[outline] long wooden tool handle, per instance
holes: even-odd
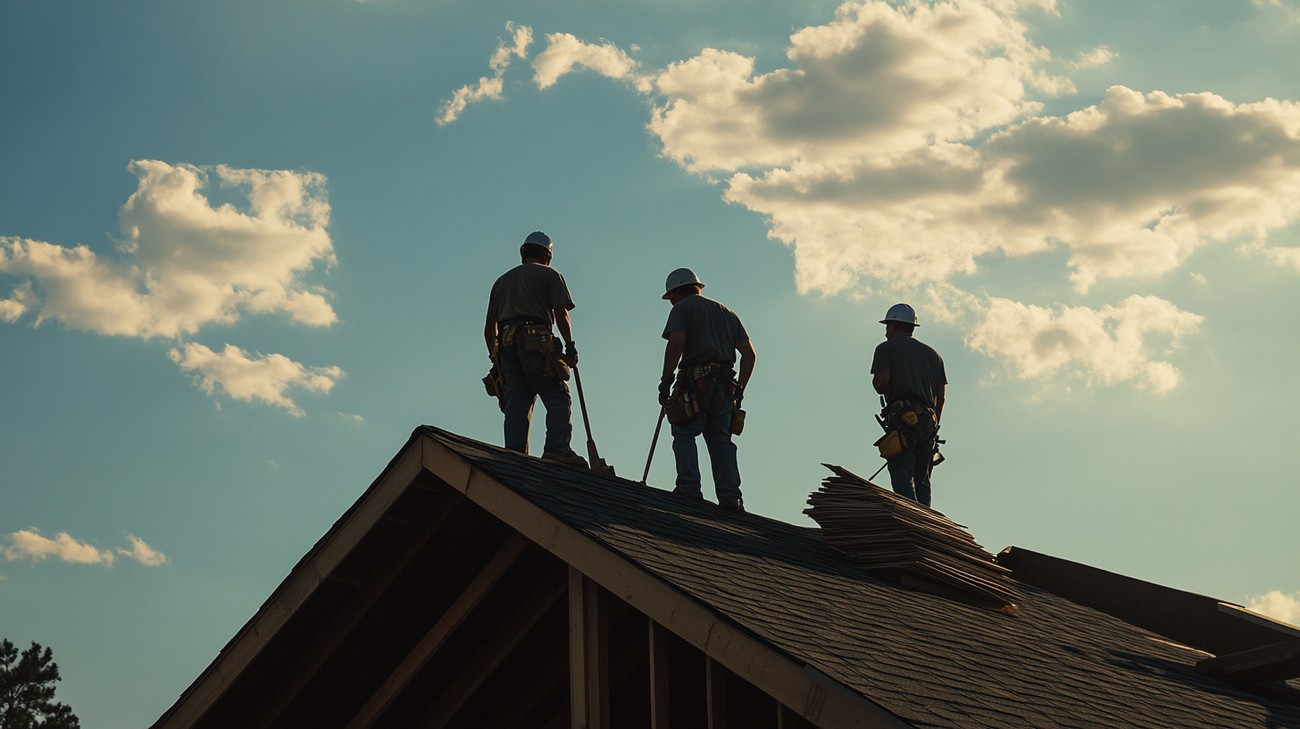
[[[643,486],[646,484],[650,467],[663,421],[666,413],[666,408],[662,407],[661,408],[653,436],[643,476],[640,482]]]

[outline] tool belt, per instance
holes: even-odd
[[[728,394],[735,394],[737,386],[732,367],[729,363],[710,363],[703,365],[693,365],[682,367],[678,371],[673,391],[665,407],[665,417],[672,425],[688,425],[701,410],[701,395],[714,385],[725,387]],[[733,433],[737,435],[735,419],[733,414]],[[739,429],[743,429],[743,413],[740,417]]]
[[[565,381],[570,380],[570,366],[563,356],[563,349],[552,333],[550,325],[528,321],[504,323],[499,334],[501,349],[513,347],[526,371],[544,378]]]
[[[482,380],[488,395],[497,399],[499,408],[504,413],[504,383],[499,365],[493,363],[488,373]]]
[[[927,438],[923,425],[928,422],[933,425],[928,436],[932,449],[936,443],[938,424],[937,415],[934,410],[925,404],[909,400],[898,400],[884,407],[878,420],[886,430],[886,434],[872,444],[877,447],[882,458],[891,459],[910,447]]]

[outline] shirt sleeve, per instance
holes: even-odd
[[[491,289],[487,309],[487,317],[494,320],[499,320],[500,303],[499,298],[500,298],[499,291],[501,287],[499,278]]]
[[[662,336],[665,340],[669,338],[670,333],[675,332],[686,332],[688,329],[688,318],[684,306],[677,305],[673,305],[670,311]]]
[[[560,308],[562,307],[567,310],[573,310],[575,306],[565,280],[562,274],[552,269],[554,275],[551,280],[550,293],[550,304],[552,309]]]
[[[733,311],[732,317],[734,322],[735,334],[735,340],[733,343],[737,348],[750,338],[743,324],[737,315],[736,316]]]
[[[877,372],[890,369],[888,357],[885,351],[885,343],[881,342],[874,350],[870,371],[873,374]]]

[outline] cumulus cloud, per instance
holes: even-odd
[[[1260,239],[1300,219],[1300,104],[1272,100],[1238,106],[1208,92],[1175,96],[1113,87],[1100,104],[1060,118],[1033,118],[996,132],[982,145],[934,144],[901,154],[815,165],[799,163],[755,176],[739,172],[729,181],[726,197],[768,217],[773,236],[795,248],[799,289],[833,294],[873,276],[912,285],[976,271],[980,256],[996,252],[1018,257],[1063,246],[1070,251],[1071,281],[1083,292],[1100,280],[1161,275],[1177,268],[1197,249],[1208,244]]]
[[[1300,4],[1293,0],[1251,0],[1253,6],[1262,10],[1277,12],[1283,14],[1283,17],[1293,22],[1300,22]]]
[[[1081,306],[1067,306],[1051,309],[994,297],[973,306],[975,320],[966,337],[968,347],[1007,363],[1015,377],[1024,380],[1056,376],[1078,376],[1090,383],[1108,385],[1126,382],[1162,395],[1177,387],[1182,375],[1172,363],[1157,357],[1177,347],[1179,338],[1198,331],[1204,317],[1181,310],[1170,302],[1157,297],[1133,295],[1118,304],[1095,309]]]
[[[249,355],[238,347],[227,344],[222,352],[216,352],[201,344],[189,343],[170,350],[169,356],[183,370],[193,373],[204,391],[211,395],[219,390],[235,400],[265,404],[281,408],[296,416],[303,416],[303,412],[287,394],[291,390],[301,390],[313,393],[328,393],[345,373],[338,367],[307,367],[280,354]]]
[[[1258,245],[1245,247],[1250,252],[1259,256],[1264,260],[1277,266],[1292,269],[1300,273],[1300,248],[1287,248]]]
[[[46,537],[34,528],[9,533],[0,545],[0,554],[8,561],[25,560],[38,563],[50,558],[69,563],[79,564],[112,566],[119,555],[150,567],[156,567],[169,563],[169,558],[134,535],[127,535],[130,548],[120,547],[114,549],[100,548],[74,538],[66,532],[60,532],[52,538]]]
[[[12,324],[30,315],[36,326],[51,319],[71,328],[112,336],[181,339],[210,324],[233,324],[252,314],[280,315],[297,324],[320,327],[337,321],[327,290],[307,284],[304,277],[315,268],[336,263],[328,228],[330,212],[323,176],[314,173],[199,166],[144,160],[130,163],[139,185],[118,213],[122,235],[114,255],[100,255],[83,244],[71,247],[33,240],[0,236],[0,272],[21,278],[5,298],[0,298],[0,320]],[[182,344],[172,350],[172,357],[183,369],[199,372],[201,385],[210,393],[219,387],[234,398],[267,403],[302,414],[284,394],[289,386],[325,393],[343,373],[336,368],[306,368],[278,354],[252,360],[230,345],[221,356],[197,344]]]
[[[1068,68],[1072,70],[1079,70],[1098,67],[1108,64],[1116,58],[1118,54],[1107,46],[1103,45],[1086,52],[1080,53],[1078,57],[1067,64]]]
[[[302,276],[318,264],[332,264],[335,260],[327,227],[330,211],[324,190],[325,179],[318,174],[185,165],[146,160],[129,164],[139,184],[119,213],[123,236],[117,256],[101,256],[84,245],[70,247],[34,240],[0,236],[0,272],[26,278],[0,306],[0,315],[11,322],[30,312],[37,324],[53,319],[70,328],[102,334],[146,339],[191,334],[206,324],[236,322],[243,314],[283,314],[295,322],[319,327],[333,323],[337,317],[323,292],[304,284]]]
[[[802,163],[805,167],[838,166],[846,161],[912,150],[935,141],[961,140],[1041,108],[1029,95],[1030,88],[1052,94],[1072,89],[1068,81],[1042,71],[1049,53],[1028,41],[1024,24],[1009,11],[1016,3],[917,3],[860,2],[843,4],[830,24],[805,28],[793,33],[787,55],[793,65],[755,76],[754,59],[732,52],[707,48],[695,57],[670,66],[656,78],[656,89],[667,100],[655,109],[649,127],[663,144],[664,153],[694,171],[734,170]]]
[[[597,44],[587,43],[568,33],[554,33],[547,36],[548,46],[533,60],[534,81],[539,89],[545,89],[555,84],[560,77],[579,68],[592,70],[607,78],[630,81],[639,91],[648,92],[652,89],[650,79],[637,73],[638,65],[627,53],[608,41]]]
[[[26,306],[19,298],[15,297],[10,299],[0,300],[0,320],[9,323],[16,322],[26,311]]]
[[[532,28],[527,26],[516,26],[508,21],[506,25],[506,32],[512,34],[509,41],[502,39],[498,41],[498,46],[489,61],[489,67],[492,72],[491,76],[482,77],[475,83],[464,86],[454,91],[452,97],[440,107],[436,120],[439,125],[445,125],[454,122],[470,104],[488,100],[498,100],[502,98],[504,85],[504,74],[514,58],[525,58],[532,41]]]
[[[144,566],[155,567],[169,563],[170,559],[163,553],[153,548],[136,536],[129,534],[127,536],[130,545],[130,549],[118,548],[116,553],[138,562]]]
[[[593,47],[567,34],[551,34],[546,63],[534,62],[536,86],[546,88],[577,67],[596,68],[612,78],[649,80],[634,86],[652,100],[647,127],[668,159],[720,182],[724,198],[764,217],[770,236],[794,250],[796,286],[801,293],[831,295],[886,289],[904,296],[979,272],[988,262],[1058,253],[1066,263],[1059,280],[1080,297],[1104,282],[1151,282],[1178,269],[1206,246],[1233,246],[1283,267],[1300,269],[1300,252],[1267,244],[1270,236],[1300,221],[1300,103],[1270,99],[1241,105],[1209,92],[1174,94],[1113,86],[1098,103],[1061,116],[1043,114],[1045,99],[1074,92],[1073,83],[1050,69],[1084,70],[1113,62],[1116,53],[1104,44],[1062,63],[1030,39],[1029,22],[1057,9],[1051,0],[855,0],[842,4],[829,22],[796,30],[790,37],[784,65],[760,73],[755,57],[711,47],[656,71],[640,71],[633,58],[606,43]],[[970,346],[1009,363],[1015,377],[1046,377],[1072,372],[1094,383],[1129,382],[1154,392],[1166,392],[1180,380],[1164,346],[1199,330],[1201,318],[1155,296],[1133,296],[1100,309],[1057,302],[1022,303],[990,296],[976,302],[984,324]],[[1035,333],[1029,349],[997,337],[993,322],[1023,326]],[[1288,9],[1290,2],[1255,0],[1261,8]]]
[[[1300,626],[1300,592],[1286,594],[1276,589],[1261,596],[1249,598],[1245,607],[1253,611],[1296,626]]]

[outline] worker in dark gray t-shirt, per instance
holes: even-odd
[[[886,325],[886,340],[876,347],[871,365],[873,387],[885,400],[883,417],[889,427],[899,431],[907,443],[902,451],[887,461],[892,487],[895,492],[929,506],[931,502],[930,474],[937,446],[937,432],[945,400],[947,379],[942,358],[933,348],[913,338],[913,331],[919,325],[912,306],[901,303],[891,306],[881,323]]]
[[[674,270],[667,278],[663,299],[671,301],[672,307],[662,336],[667,342],[659,393],[660,405],[668,405],[674,385],[683,394],[689,393],[692,404],[688,419],[677,423],[669,416],[677,471],[675,493],[694,499],[702,499],[701,478],[695,437],[703,435],[709,453],[718,504],[729,511],[744,512],[736,449],[732,440],[733,417],[741,402],[756,361],[753,345],[739,317],[725,306],[700,294],[704,285],[690,268]],[[739,372],[735,369],[737,351],[740,355]]]
[[[493,364],[499,367],[504,387],[502,402],[505,447],[526,454],[529,450],[529,434],[532,410],[536,399],[540,398],[546,410],[546,437],[542,458],[585,468],[587,463],[571,449],[571,397],[566,382],[568,369],[556,359],[563,358],[569,367],[577,363],[577,350],[573,339],[569,311],[575,307],[563,275],[550,266],[554,246],[549,236],[538,230],[527,236],[520,248],[521,263],[498,278],[491,289],[485,322],[484,337]],[[555,339],[552,326],[557,328],[564,344]]]

